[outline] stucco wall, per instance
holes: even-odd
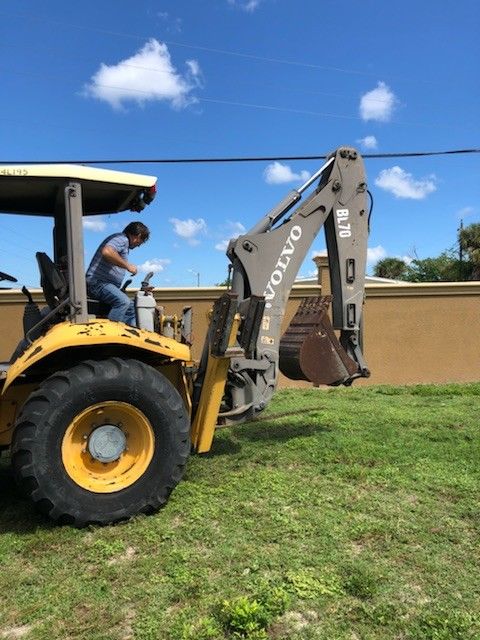
[[[400,286],[390,285],[367,285],[367,298],[365,312],[365,350],[368,363],[372,371],[369,383],[391,383],[395,384],[460,381],[474,381],[480,379],[480,283],[442,283]]]
[[[365,315],[365,356],[372,373],[372,378],[359,384],[393,383],[400,384],[457,381],[474,381],[480,379],[480,282],[467,283],[442,283],[415,285],[367,285]],[[154,294],[169,314],[181,313],[183,306],[192,305],[194,312],[194,357],[199,358],[207,327],[207,312],[222,290],[218,288],[194,288],[190,289],[157,289]],[[25,299],[20,291],[0,291],[0,360],[7,361],[22,335],[22,316]],[[318,295],[320,288],[311,285],[295,287],[290,299],[285,320],[285,328],[292,317],[301,298],[306,295]],[[296,383],[281,377],[280,386],[310,386],[306,383]],[[328,289],[324,273],[319,273],[324,291]],[[34,291],[34,299],[41,303],[41,291]]]

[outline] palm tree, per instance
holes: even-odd
[[[374,268],[374,275],[377,277],[405,280],[407,273],[407,266],[405,262],[399,258],[387,257],[377,262]]]
[[[480,280],[480,223],[473,223],[460,230],[459,237],[460,246],[467,255],[472,267],[472,271],[470,277],[471,280]]]

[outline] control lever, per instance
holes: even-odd
[[[126,288],[131,284],[132,280],[133,279],[128,279],[128,281],[127,279],[123,285],[122,284],[121,291],[125,292]]]
[[[27,297],[28,301],[28,303],[33,305],[34,303],[32,296],[29,290],[24,286],[23,286],[21,290],[23,294]]]
[[[141,287],[139,288],[143,291],[147,292],[152,290],[153,288],[149,283],[150,279],[154,276],[154,272],[149,272],[145,277],[145,278],[141,283]]]

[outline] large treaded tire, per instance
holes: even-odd
[[[15,479],[24,493],[31,498],[39,510],[57,522],[80,527],[93,523],[108,524],[127,519],[137,514],[154,512],[166,503],[171,492],[182,477],[190,449],[188,413],[178,391],[165,377],[153,368],[137,360],[111,358],[100,361],[86,361],[49,377],[28,398],[17,420],[12,445],[12,463]],[[69,475],[62,460],[62,442],[68,427],[76,417],[91,406],[101,402],[127,403],[145,416],[153,432],[152,458],[142,475],[130,485],[112,493],[96,493],[81,487]]]

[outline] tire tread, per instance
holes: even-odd
[[[166,503],[171,492],[182,478],[190,451],[189,438],[189,419],[180,394],[166,378],[155,369],[140,361],[115,357],[105,360],[87,360],[67,370],[57,372],[44,381],[38,389],[32,393],[25,403],[16,423],[12,445],[12,465],[15,478],[22,492],[32,499],[38,509],[57,522],[82,527],[88,524],[108,524],[124,520],[140,513],[155,512]],[[160,487],[148,492],[134,505],[129,504],[125,506],[120,497],[118,508],[103,514],[73,505],[65,505],[65,498],[59,497],[62,491],[56,491],[37,471],[41,448],[39,443],[47,430],[53,428],[54,416],[65,395],[74,394],[76,389],[83,389],[98,385],[100,379],[110,384],[120,381],[120,385],[128,385],[131,381],[158,395],[158,399],[162,404],[162,415],[168,415],[172,423],[170,430],[174,435],[174,459],[169,479]]]

